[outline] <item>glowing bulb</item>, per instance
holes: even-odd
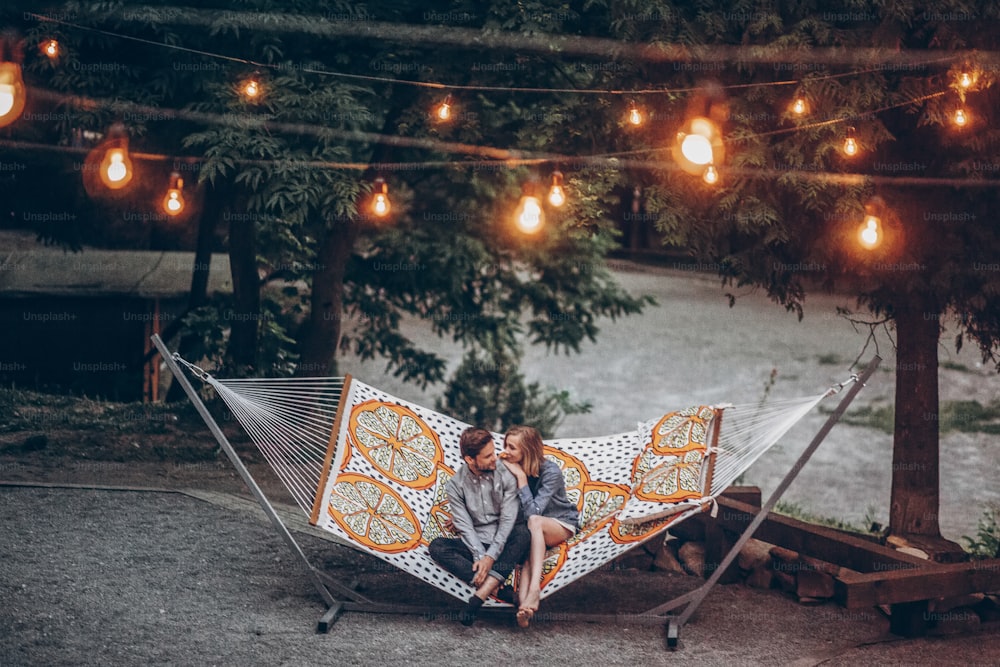
[[[964,109],[957,109],[954,115],[954,123],[959,127],[964,127],[968,122],[968,117]]]
[[[797,115],[802,115],[806,113],[807,109],[807,104],[805,99],[801,97],[797,97],[794,101],[792,105],[792,111]]]
[[[854,128],[852,127],[848,129],[843,145],[843,152],[848,156],[853,156],[857,154],[859,149],[857,142],[854,136]]]
[[[681,141],[681,152],[685,158],[695,165],[707,165],[713,161],[713,155],[712,144],[708,138],[700,134],[686,134]]]
[[[865,248],[870,249],[874,248],[879,242],[881,236],[879,228],[879,218],[873,215],[867,215],[859,233],[859,238],[861,243]]]
[[[563,176],[561,172],[555,171],[552,178],[552,183],[548,195],[548,202],[554,207],[558,208],[564,205],[566,201],[566,195],[562,185]]]
[[[163,208],[166,213],[173,216],[181,213],[186,205],[182,195],[183,179],[180,178],[176,172],[171,175],[171,186],[168,191],[162,202]]]
[[[101,179],[108,188],[116,190],[124,187],[132,180],[132,167],[125,148],[119,147],[113,147],[108,149],[101,163],[99,171]]]
[[[50,58],[56,58],[59,54],[59,43],[54,39],[50,39],[42,44],[42,52]]]
[[[451,109],[452,99],[450,95],[448,95],[438,108],[436,114],[439,120],[446,121],[451,118]]]
[[[633,103],[629,109],[628,118],[628,122],[634,126],[638,126],[642,124],[643,120],[642,114],[635,104]]]
[[[964,89],[967,89],[971,87],[973,83],[973,79],[971,75],[967,72],[963,71],[959,77],[959,86]]]
[[[566,200],[565,192],[561,186],[553,185],[550,190],[548,197],[548,200],[551,205],[558,208],[564,205]]]
[[[388,190],[386,182],[381,177],[375,178],[375,191],[372,198],[371,206],[371,210],[374,215],[381,218],[387,216],[391,210],[391,203],[388,196]]]
[[[14,63],[0,62],[0,128],[8,125],[17,119],[24,107],[26,99],[25,89],[21,74],[21,67]]]
[[[255,80],[252,79],[247,81],[244,85],[243,91],[246,96],[250,98],[254,98],[258,96],[260,92],[260,87],[259,83]]]
[[[532,195],[524,195],[514,213],[515,222],[518,228],[523,232],[531,234],[536,232],[541,228],[544,223],[544,215],[542,210],[541,203],[538,198]]]
[[[711,163],[705,170],[703,174],[703,178],[704,182],[710,185],[713,185],[718,182],[719,176],[717,169]]]

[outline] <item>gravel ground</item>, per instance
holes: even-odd
[[[904,641],[886,634],[887,622],[876,610],[845,610],[832,605],[804,606],[774,591],[759,591],[739,585],[717,587],[682,631],[679,651],[667,653],[662,628],[630,617],[697,586],[698,578],[637,570],[598,571],[544,601],[549,618],[523,631],[505,617],[482,618],[468,630],[449,618],[348,612],[325,635],[314,632],[324,606],[305,574],[275,531],[259,514],[231,509],[178,493],[25,486],[0,488],[0,599],[0,665],[333,665],[588,664],[666,664],[681,659],[690,665],[886,665],[995,664],[1000,652],[1000,635],[988,632]],[[450,597],[367,556],[323,539],[300,533],[297,538],[310,561],[337,578],[360,580],[363,592],[374,600],[456,605]],[[621,623],[582,623],[566,619],[564,611],[623,613]],[[125,465],[118,470],[131,486],[143,481],[144,472]],[[149,476],[147,484],[162,483],[164,476]],[[206,474],[207,486],[220,486]]]

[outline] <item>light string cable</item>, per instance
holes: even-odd
[[[478,84],[449,84],[437,81],[420,81],[340,72],[302,66],[299,71],[316,75],[440,90],[558,94],[633,95],[655,95],[689,93],[706,90],[707,86],[631,89],[566,88],[554,87],[493,86]],[[244,64],[254,68],[280,70],[280,64],[262,62],[148,39],[84,25],[57,18],[28,12],[26,15],[41,21],[54,23],[79,30],[211,58]],[[718,91],[777,86],[801,85],[803,81],[797,79],[711,86]],[[855,76],[885,70],[884,66],[870,66],[858,70],[808,77],[805,81],[811,82]],[[714,47],[704,54],[695,49],[684,47],[674,57],[680,60],[712,60],[719,50]],[[941,64],[970,57],[960,51],[941,57],[920,56],[920,64],[925,66]],[[407,31],[416,26],[385,23],[386,28],[403,27],[401,31],[392,32],[393,37],[404,38]],[[143,17],[141,8],[130,12],[126,15],[136,22]],[[629,43],[610,40],[599,40],[627,48]],[[762,62],[774,62],[775,56],[758,56]],[[206,26],[205,21],[171,21]],[[277,29],[273,23],[257,25],[262,29]],[[767,53],[767,47],[752,47],[755,53]],[[180,18],[178,13],[169,12],[165,15],[172,18]],[[779,53],[788,54],[788,49],[782,49]],[[307,23],[311,33],[315,26]],[[471,42],[456,45],[468,47]],[[144,8],[150,11],[161,11],[154,8]],[[450,27],[449,30],[469,30]],[[977,57],[982,59],[982,54],[977,52]],[[342,36],[357,36],[352,33]]]
[[[679,166],[659,160],[634,160],[626,156],[645,154],[667,149],[657,148],[581,156],[513,150],[426,138],[404,137],[352,130],[340,130],[303,123],[285,123],[244,115],[237,118],[227,114],[155,107],[115,100],[102,100],[41,89],[29,88],[39,98],[88,109],[114,105],[139,113],[156,113],[172,119],[197,121],[205,123],[257,128],[268,131],[319,136],[337,136],[347,140],[365,143],[381,143],[482,158],[477,160],[443,160],[370,164],[366,162],[333,162],[314,160],[290,160],[286,158],[274,160],[238,159],[241,164],[264,166],[278,164],[317,168],[363,171],[375,167],[383,171],[400,171],[436,168],[478,168],[501,165],[510,168],[560,163],[615,169],[626,168],[659,171],[681,171]],[[996,187],[996,179],[946,178],[852,174],[805,170],[795,173],[796,177],[812,181],[854,184],[867,182],[903,185],[938,185],[960,187]],[[90,149],[0,139],[0,146],[14,149],[86,154]],[[190,156],[185,157],[136,152],[129,155],[138,159],[191,163],[206,162],[205,158]],[[734,171],[747,178],[776,178],[789,176],[790,170],[755,169]],[[826,124],[851,121],[845,118],[820,122]],[[909,100],[888,108],[913,104],[916,100]],[[805,128],[801,126],[779,130],[792,132]]]

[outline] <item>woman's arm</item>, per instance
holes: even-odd
[[[529,486],[525,485],[518,489],[519,496],[525,517],[543,514],[548,505],[550,500],[566,484],[559,466],[546,459],[540,467],[538,485],[533,496]]]

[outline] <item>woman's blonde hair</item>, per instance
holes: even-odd
[[[519,437],[522,451],[522,457],[521,466],[527,476],[536,477],[540,476],[540,468],[544,456],[542,438],[538,430],[530,426],[522,425],[517,425],[508,429],[505,435],[505,439],[513,435]]]

